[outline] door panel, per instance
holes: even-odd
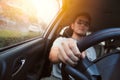
[[[41,75],[39,75],[42,71],[44,64],[45,60],[44,62],[45,57],[46,57],[44,52],[46,40],[44,39],[36,39],[38,40],[34,40],[20,45],[9,49],[1,52],[0,55],[0,80],[37,80],[37,78]]]

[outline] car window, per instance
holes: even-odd
[[[23,41],[28,40],[32,38],[39,37],[37,36],[42,37],[43,34],[46,30],[51,21],[55,16],[61,8],[61,1],[63,0],[0,0],[0,48],[1,48],[15,44]]]

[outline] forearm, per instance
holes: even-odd
[[[49,60],[53,63],[60,63],[60,61],[58,57],[59,51],[60,50],[56,47],[57,48],[51,48],[51,50],[49,56]]]

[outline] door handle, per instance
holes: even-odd
[[[25,59],[21,59],[23,60],[20,60],[19,64],[20,62],[20,65],[16,71],[12,74],[12,78],[13,77],[22,69],[24,65],[26,60]]]

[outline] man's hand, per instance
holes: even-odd
[[[80,58],[84,58],[85,56],[85,52],[80,53],[80,52],[77,46],[76,41],[76,40],[69,38],[64,38],[66,39],[62,41],[59,45],[60,46],[54,47],[52,48],[50,54],[49,58],[51,59],[49,60],[53,60],[53,63],[55,59],[57,63],[58,62],[62,62],[66,64],[68,64],[74,66],[76,63],[77,65],[77,63],[79,59]],[[51,55],[54,54],[54,57]]]

